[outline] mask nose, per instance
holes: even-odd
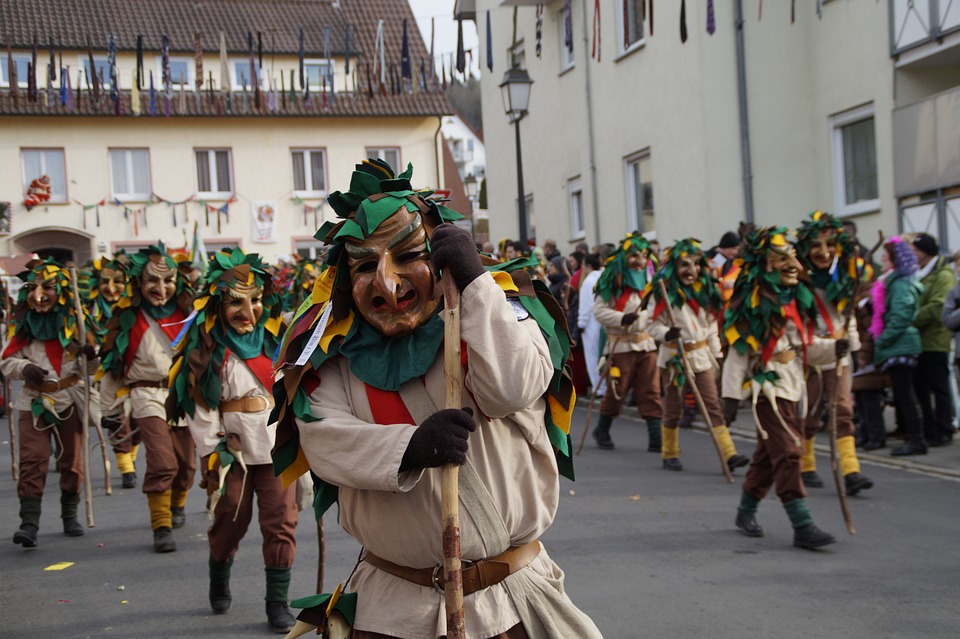
[[[387,251],[379,261],[377,267],[376,277],[374,283],[375,288],[385,299],[390,308],[395,308],[397,303],[397,293],[400,287],[401,280],[396,271],[396,265],[391,252]]]
[[[44,294],[42,286],[36,286],[31,293],[31,297],[35,305],[41,305],[43,297]]]

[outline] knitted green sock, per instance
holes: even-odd
[[[231,559],[226,562],[221,562],[217,561],[210,557],[208,564],[210,581],[216,583],[229,583],[229,581],[233,559]]]
[[[276,601],[286,602],[288,599],[288,590],[291,576],[291,572],[290,568],[276,568],[266,567],[266,595],[265,599],[267,602]]]
[[[738,510],[748,515],[755,515],[759,507],[760,500],[742,491],[740,503],[738,507]]]
[[[812,515],[806,504],[805,498],[800,498],[783,503],[794,529],[802,528],[813,524],[814,522]]]
[[[648,439],[650,445],[659,446],[662,444],[661,431],[662,420],[658,419],[651,419],[646,421],[648,432]]]

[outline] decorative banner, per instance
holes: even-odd
[[[251,201],[251,207],[253,227],[252,240],[255,243],[274,243],[278,241],[277,228],[277,205],[275,201]]]
[[[9,236],[12,232],[12,207],[10,202],[0,202],[0,236]]]

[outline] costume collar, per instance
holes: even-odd
[[[60,329],[63,325],[62,314],[60,310],[56,308],[50,312],[41,314],[28,310],[25,317],[25,323],[30,335],[32,339],[45,341],[50,340],[59,339],[60,333]]]
[[[147,302],[141,303],[140,306],[143,311],[154,320],[158,320],[165,319],[171,315],[177,308],[177,298],[175,294],[164,306],[155,306]]]
[[[263,354],[264,338],[265,331],[263,325],[258,325],[252,332],[242,335],[229,328],[222,328],[219,324],[213,329],[212,334],[232,352],[242,359],[247,360]]]
[[[407,335],[396,337],[384,336],[358,316],[356,331],[345,338],[340,348],[340,354],[348,359],[351,372],[362,381],[377,389],[396,391],[406,381],[425,374],[435,359],[443,341],[443,321],[437,313],[424,324]]]

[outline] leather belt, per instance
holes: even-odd
[[[48,380],[43,382],[39,385],[25,384],[27,388],[35,392],[49,393],[64,390],[73,386],[80,382],[80,377],[73,375],[57,380]]]
[[[695,342],[691,341],[687,341],[683,342],[683,348],[685,352],[689,352],[703,348],[707,346],[707,341],[705,340]],[[676,350],[676,342],[670,342],[663,345],[673,350]]]
[[[220,404],[220,411],[223,413],[229,412],[252,413],[257,413],[273,407],[274,404],[272,398],[268,399],[261,396],[249,396],[240,398],[222,401]]]
[[[774,353],[771,355],[770,360],[776,362],[783,364],[787,364],[792,362],[796,357],[796,351],[791,349],[792,350],[786,350]]]
[[[541,548],[539,541],[535,540],[522,546],[512,547],[500,554],[473,562],[462,559],[463,594],[468,595],[501,582],[508,576],[517,572],[526,566],[540,554]],[[415,584],[425,587],[432,587],[442,594],[444,587],[443,565],[439,564],[431,568],[416,569],[398,565],[375,555],[367,551],[363,559],[378,569]]]
[[[634,334],[627,334],[619,336],[620,342],[633,343],[638,343],[646,341],[652,338],[647,332],[641,332]],[[615,340],[617,336],[613,336]],[[612,342],[613,340],[607,340]]]
[[[149,381],[143,381],[145,380],[131,382],[128,386],[130,389],[137,388],[158,388],[167,389],[168,387],[166,378],[165,380]]]

